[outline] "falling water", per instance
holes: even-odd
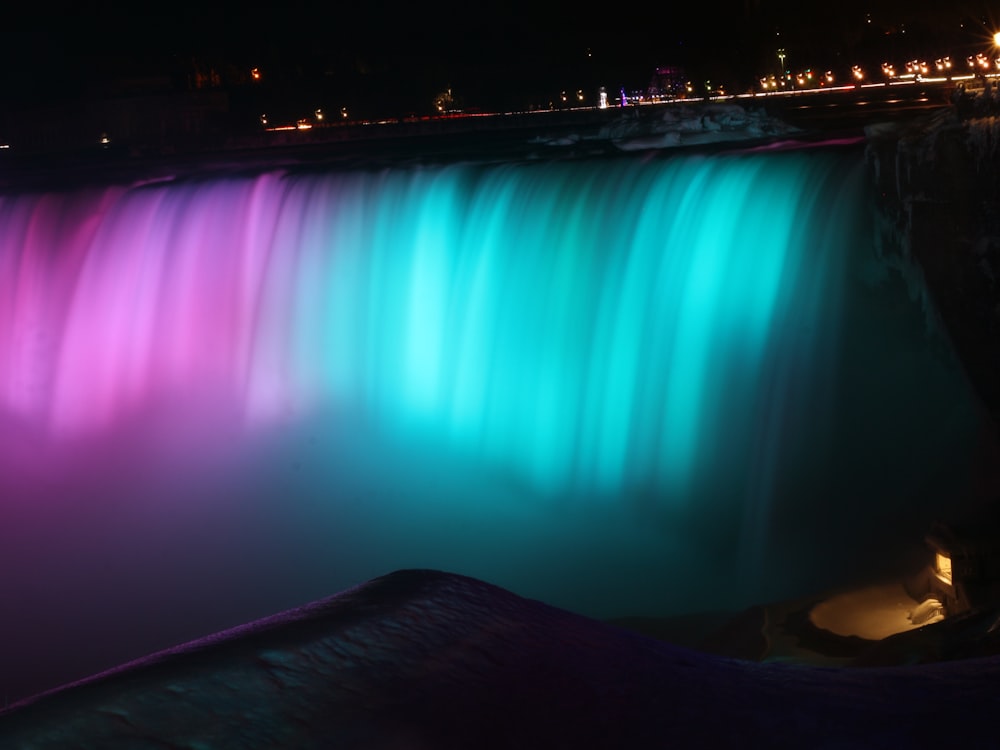
[[[693,159],[641,167],[625,163],[445,167],[342,175],[265,175],[64,195],[9,197],[1,203],[4,308],[0,342],[5,364],[0,406],[61,439],[104,430],[167,394],[215,387],[232,400],[248,431],[330,407],[358,409],[378,429],[439,443],[505,469],[544,493],[606,492],[613,499],[636,485],[652,485],[665,505],[691,502],[707,465],[712,473],[738,468],[739,455],[795,402],[768,384],[824,370],[821,338],[836,335],[829,322],[837,305],[845,244],[856,241],[856,207],[843,197],[860,191],[859,179],[830,172],[829,158]]]
[[[123,586],[151,609],[185,607],[210,613],[163,639],[274,611],[397,567],[437,567],[487,578],[523,593],[593,614],[735,606],[795,589],[845,559],[835,535],[869,542],[851,526],[874,502],[890,516],[960,464],[974,409],[953,362],[926,343],[921,314],[869,273],[874,261],[867,180],[856,150],[812,149],[778,153],[489,164],[466,163],[331,171],[291,169],[0,197],[0,419],[5,511],[21,536],[3,564],[38,571],[11,596],[62,578],[61,566],[83,566],[86,597],[114,610]],[[45,611],[66,606],[55,583]],[[892,365],[917,346],[913,369]],[[213,605],[225,589],[230,608]]]

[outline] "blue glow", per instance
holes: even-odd
[[[276,255],[261,319],[273,325],[275,341],[296,340],[294,363],[284,376],[294,397],[306,393],[363,408],[391,429],[411,430],[508,467],[541,489],[618,492],[632,484],[652,484],[679,496],[691,488],[695,476],[734,432],[750,436],[766,416],[753,408],[765,371],[822,366],[811,360],[811,342],[798,332],[824,324],[835,298],[842,259],[813,238],[831,232],[847,237],[854,231],[851,211],[813,211],[811,185],[829,166],[821,156],[772,158],[765,174],[762,158],[696,158],[635,167],[634,163],[519,165],[487,168],[465,165],[378,174],[301,178],[285,186],[287,204],[302,208],[275,232]],[[795,230],[804,215],[813,225],[808,234]],[[265,363],[284,359],[282,352],[267,350]],[[286,319],[289,299],[294,299],[294,322]]]
[[[0,601],[25,602],[20,644],[32,638],[42,609],[53,632],[84,621],[115,611],[87,633],[110,643],[147,630],[149,612],[178,612],[139,653],[186,639],[181,623],[203,633],[321,596],[400,567],[432,567],[484,578],[531,597],[596,616],[714,611],[799,595],[895,556],[907,537],[924,533],[924,516],[969,483],[980,414],[959,368],[927,334],[924,314],[889,273],[875,279],[871,203],[861,151],[852,147],[648,158],[646,154],[556,162],[400,166],[384,170],[278,170],[257,174],[209,173],[172,182],[0,197],[0,529],[0,568],[22,572],[0,582]],[[66,654],[46,648],[35,656],[62,662]]]
[[[77,433],[105,429],[132,409],[211,383],[230,394],[249,425],[346,408],[365,415],[374,429],[442,446],[496,466],[543,492],[617,495],[635,486],[657,489],[660,504],[686,503],[705,471],[745,471],[740,452],[783,403],[760,403],[763,385],[794,369],[798,380],[823,373],[807,331],[823,330],[837,307],[843,247],[855,234],[855,204],[841,205],[815,186],[830,176],[832,154],[801,154],[494,165],[467,164],[339,174],[281,174],[109,191],[99,197],[85,242],[73,224],[52,244],[83,248],[52,258],[29,238],[22,245],[42,282],[14,276],[23,316],[60,282],[66,284],[71,306],[64,329],[52,314],[53,337],[63,342],[40,379],[53,385],[34,406],[55,430]],[[2,395],[8,409],[24,411],[19,390],[9,385]],[[858,174],[838,182],[835,191],[859,190]],[[13,384],[26,362],[15,356]]]

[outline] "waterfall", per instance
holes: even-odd
[[[19,572],[0,583],[0,600],[18,603],[22,616],[0,627],[0,642],[27,645],[34,631],[102,638],[135,655],[314,599],[393,569],[422,566],[471,575],[575,611],[598,616],[683,613],[736,607],[806,592],[890,558],[896,541],[921,528],[926,512],[961,487],[976,433],[976,404],[947,348],[928,341],[922,313],[890,270],[876,274],[870,192],[860,147],[814,147],[772,152],[610,156],[559,160],[217,170],[166,180],[0,194],[0,569]],[[35,660],[59,659],[59,648],[38,643]]]
[[[773,441],[783,414],[822,389],[824,338],[837,335],[829,323],[839,303],[844,246],[856,240],[860,175],[833,168],[834,156],[799,154],[776,158],[700,157],[650,163],[622,161],[485,166],[468,164],[345,174],[293,174],[278,172],[57,195],[6,196],[0,204],[2,289],[0,408],[42,426],[55,439],[101,431],[168,394],[195,394],[208,387],[229,398],[248,431],[331,407],[350,407],[380,430],[438,443],[502,467],[544,492],[622,492],[637,486],[655,487],[666,503],[683,502],[705,472],[738,470],[752,443]]]

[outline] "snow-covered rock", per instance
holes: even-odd
[[[649,108],[626,108],[610,120],[599,124],[591,131],[581,128],[574,132],[535,136],[529,142],[554,147],[606,144],[623,151],[662,149],[767,138],[798,133],[799,129],[784,122],[760,109],[748,109],[740,104],[721,102],[682,101]]]
[[[892,668],[836,669],[741,661],[686,650],[531,600],[475,579],[432,571],[408,570],[385,576],[331,598],[159,654],[16,706],[0,715],[0,748],[33,748],[400,748],[748,748],[919,747],[946,746],[959,735],[965,748],[995,740],[1000,657]]]
[[[798,129],[757,109],[749,110],[737,104],[720,103],[683,102],[667,106],[661,117],[642,119],[623,115],[623,120],[602,130],[601,136],[612,141],[617,148],[628,151],[650,148],[665,148],[747,140],[795,133]]]

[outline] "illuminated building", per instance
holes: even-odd
[[[1000,598],[1000,553],[996,543],[1000,529],[995,523],[955,526],[937,523],[926,536],[926,541],[934,556],[928,567],[922,571],[914,585],[916,592],[923,597],[934,597],[942,603],[948,616],[954,616],[996,603]]]
[[[682,98],[687,94],[686,84],[689,79],[685,70],[676,66],[660,66],[655,69],[648,87],[648,94],[653,99],[665,99]]]

